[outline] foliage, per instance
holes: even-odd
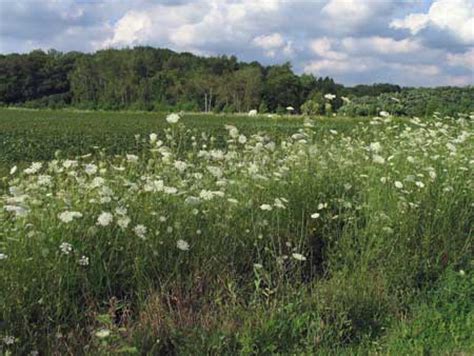
[[[317,77],[307,74],[298,75],[293,72],[290,62],[279,65],[264,66],[257,62],[246,63],[238,61],[235,56],[201,57],[188,53],[177,53],[170,50],[147,47],[136,47],[132,49],[108,49],[89,54],[75,52],[63,53],[52,50],[46,53],[38,50],[25,54],[0,55],[0,104],[11,106],[22,106],[32,108],[54,108],[73,107],[81,109],[108,110],[132,110],[163,111],[176,110],[232,113],[261,108],[260,112],[271,112],[286,113],[285,108],[292,105],[297,111],[303,106],[306,113],[328,114],[339,110],[341,114],[372,116],[383,110],[395,115],[428,116],[437,111],[444,115],[473,111],[473,88],[404,88],[390,84],[358,85],[354,87],[344,87],[328,77]],[[335,94],[336,98],[332,100],[330,111],[326,101],[320,99],[326,94]],[[350,98],[352,102],[343,106],[342,96]],[[321,106],[318,110],[315,101]]]

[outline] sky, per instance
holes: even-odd
[[[91,52],[108,48],[118,48],[148,45],[207,56],[218,55],[236,55],[240,60],[249,61],[257,60],[264,64],[276,64],[290,61],[297,73],[312,73],[317,76],[329,76],[346,85],[388,82],[405,86],[474,85],[474,0],[226,0],[130,0],[126,1],[106,0],[0,0],[0,53],[24,53],[34,49]]]

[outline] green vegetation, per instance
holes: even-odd
[[[178,53],[165,49],[157,49],[150,47],[137,47],[132,49],[109,49],[90,54],[76,52],[62,53],[52,50],[46,53],[39,50],[26,54],[16,54],[0,55],[0,103],[7,106],[21,106],[33,108],[59,108],[70,107],[95,110],[194,111],[234,113],[258,109],[259,113],[271,112],[284,113],[286,107],[291,106],[298,112],[329,115],[335,112],[350,116],[373,116],[384,110],[393,115],[429,116],[438,111],[442,115],[453,115],[458,112],[474,112],[474,88],[402,88],[398,85],[386,84],[362,85],[347,87],[336,83],[330,78],[321,78],[305,74],[299,76],[294,73],[290,64],[264,66],[257,62],[246,63],[238,61],[235,56],[201,57],[188,53]],[[336,98],[332,100],[325,99],[325,94],[335,94]]]
[[[472,253],[473,179],[472,116],[434,117],[425,120],[389,117],[372,119],[287,117],[275,118],[222,115],[167,116],[156,113],[43,111],[1,109],[0,114],[0,155],[3,165],[0,207],[0,256],[1,354],[27,354],[33,351],[48,354],[307,354],[402,354],[473,353],[474,343],[471,331],[474,320],[474,262]]]

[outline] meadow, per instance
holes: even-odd
[[[275,118],[219,115],[20,110],[0,109],[0,306],[0,354],[177,354],[181,355],[360,354],[469,354],[474,352],[474,270],[472,224],[474,213],[473,179],[474,147],[472,137],[474,116],[410,118],[284,117]]]

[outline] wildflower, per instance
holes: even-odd
[[[324,98],[328,100],[332,100],[336,98],[336,95],[332,94],[326,94],[325,93]]]
[[[38,178],[38,185],[43,186],[50,186],[52,181],[52,177],[48,175],[39,175]]]
[[[285,209],[285,206],[283,202],[280,198],[275,198],[274,202],[274,206],[277,208],[281,209]]]
[[[304,255],[297,253],[292,253],[292,257],[296,260],[301,261],[306,261],[306,257]]]
[[[180,172],[184,172],[188,166],[188,164],[186,162],[177,160],[179,161],[177,161],[174,162],[174,167]]]
[[[394,184],[396,188],[401,189],[403,188],[403,184],[399,181],[395,181]]]
[[[229,132],[229,136],[235,139],[236,138],[239,136],[239,132],[237,128],[235,126],[231,125],[226,125],[225,127]]]
[[[40,162],[33,162],[30,167],[24,170],[25,173],[28,174],[34,174],[38,172],[42,167],[42,163]]]
[[[68,169],[76,166],[77,165],[77,161],[75,160],[65,160],[62,165],[63,165],[64,168]]]
[[[385,159],[381,156],[376,154],[374,155],[373,155],[372,159],[374,163],[380,164],[384,164],[385,163]]]
[[[8,335],[3,338],[3,340],[4,344],[9,345],[11,345],[15,343],[16,342],[16,338],[14,336],[10,336]]]
[[[111,223],[113,219],[113,215],[109,212],[102,212],[99,216],[97,220],[97,225],[103,226],[107,226]]]
[[[135,155],[131,154],[126,154],[126,158],[128,162],[132,162],[133,163],[138,162],[139,157]]]
[[[197,197],[192,196],[188,196],[185,200],[185,204],[189,205],[194,206],[199,204],[201,200]]]
[[[247,137],[245,135],[241,134],[240,136],[239,134],[238,141],[241,144],[245,144],[247,141]]]
[[[98,330],[95,334],[95,336],[101,339],[104,338],[108,337],[110,334],[111,333],[110,330],[103,328],[105,329],[102,329]]]
[[[86,164],[85,166],[85,170],[86,174],[91,175],[95,174],[96,173],[98,169],[96,165],[94,164]]]
[[[80,259],[79,258],[78,264],[82,266],[88,266],[89,264],[89,258],[83,255]]]
[[[16,165],[14,166],[10,169],[10,175],[11,175],[15,174],[17,170],[17,166]]]
[[[157,141],[157,137],[158,137],[156,133],[152,133],[149,135],[150,143],[153,143]]]
[[[319,203],[318,206],[318,210],[321,210],[327,207],[327,203]]]
[[[262,269],[263,267],[263,265],[259,263],[254,263],[253,265],[255,269]]]
[[[0,253],[0,260],[4,260],[8,258],[8,255],[4,254],[5,253]]]
[[[417,187],[422,188],[426,187],[425,186],[425,185],[424,183],[420,181],[416,181],[415,183]]]
[[[316,219],[320,217],[320,214],[318,213],[313,213],[311,216],[312,219]]]
[[[181,239],[179,240],[178,240],[176,244],[177,248],[183,251],[188,251],[190,246],[189,247],[189,243]]]
[[[380,143],[378,142],[374,142],[369,145],[370,152],[371,151],[377,153],[381,151],[382,147]]]
[[[170,124],[175,124],[180,120],[180,116],[179,115],[175,113],[171,113],[166,117],[166,121]]]
[[[133,228],[133,230],[138,237],[142,239],[145,239],[147,231],[147,227],[143,225],[139,224]]]
[[[272,210],[272,206],[269,204],[262,204],[261,206],[260,204],[260,209],[264,211],[270,211]]]
[[[386,111],[380,111],[379,116],[382,117],[388,117],[391,115]]]
[[[127,216],[123,216],[119,218],[118,217],[117,224],[118,226],[123,229],[126,229],[131,221],[131,219]]]
[[[59,214],[58,217],[62,222],[67,224],[68,223],[74,220],[74,218],[80,218],[83,216],[82,213],[74,211],[66,211]]]
[[[201,199],[205,200],[209,200],[213,199],[214,195],[212,191],[207,190],[203,189],[200,193],[199,195]]]
[[[63,254],[68,255],[72,252],[73,248],[71,244],[66,242],[64,242],[60,244],[59,248]]]

